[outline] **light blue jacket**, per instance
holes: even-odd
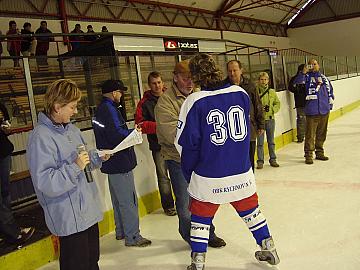
[[[59,125],[55,125],[44,113],[39,113],[38,120],[38,124],[31,133],[29,138],[27,150],[27,159],[34,188],[40,203],[44,211],[46,223],[52,234],[59,236],[67,236],[87,229],[103,219],[103,214],[101,207],[98,190],[95,182],[88,183],[84,173],[75,162],[77,155],[76,147],[80,144],[85,144],[84,140],[79,129],[70,123],[65,126]],[[101,166],[101,160],[95,150],[89,152],[92,167],[96,168]]]

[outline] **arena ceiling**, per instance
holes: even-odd
[[[277,24],[286,24],[291,17],[295,15],[308,0],[210,0],[159,0],[158,2],[170,4],[174,4],[187,7],[208,10],[222,16],[232,15],[263,21],[265,21]]]
[[[360,0],[157,0],[35,0],[0,0],[0,16],[52,18],[63,20],[95,21],[170,26],[226,31],[231,31],[276,36],[287,36],[286,29],[290,27],[296,27],[356,17],[360,17]]]

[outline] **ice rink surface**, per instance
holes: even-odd
[[[330,123],[324,153],[330,157],[329,161],[314,160],[314,165],[305,165],[303,155],[303,144],[291,143],[277,152],[280,168],[272,168],[265,162],[264,169],[256,171],[257,186],[261,208],[267,219],[281,261],[278,266],[272,267],[258,263],[254,257],[257,246],[246,226],[229,204],[221,206],[214,220],[217,235],[223,238],[227,243],[227,247],[220,249],[209,248],[206,260],[206,270],[220,269],[225,270],[235,269],[248,270],[275,269],[288,270],[360,270],[360,109],[357,109]],[[178,222],[177,217],[167,217],[160,210],[141,219],[141,234],[153,241],[153,246],[144,248],[125,247],[124,242],[115,240],[114,232],[101,238],[101,256],[99,264],[101,270],[117,270],[121,269],[140,270],[185,270],[190,261],[190,248],[180,237],[177,231]],[[53,262],[39,269],[46,270],[58,269],[58,262]]]

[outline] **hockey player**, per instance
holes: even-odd
[[[250,110],[250,99],[246,92],[239,86],[227,84],[222,81],[222,76],[212,57],[206,54],[199,54],[190,60],[190,69],[192,77],[194,83],[201,87],[201,91],[190,95],[185,101],[181,109],[178,124],[178,129],[175,144],[181,156],[181,164],[184,176],[189,183],[188,191],[191,197],[190,207],[191,215],[191,234],[192,261],[187,270],[202,270],[205,266],[205,256],[207,249],[209,234],[209,228],[213,218],[220,204],[231,203],[250,230],[261,249],[255,253],[256,260],[265,261],[272,265],[278,264],[280,260],[278,256],[264,216],[259,208],[255,181],[249,158],[250,128],[249,118]]]

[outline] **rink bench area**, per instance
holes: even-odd
[[[26,269],[29,270],[36,269],[58,258],[59,252],[59,243],[57,237],[47,234],[44,221],[38,224],[39,228],[35,228],[38,230],[38,235],[44,235],[42,239],[37,236],[34,240],[35,242],[30,241],[30,243],[19,249],[12,246],[10,252],[0,257],[0,269],[22,270]],[[139,211],[140,217],[142,217],[160,208],[161,208],[158,191],[153,192],[140,197],[139,198]],[[103,221],[99,223],[100,237],[113,231],[114,231],[114,226],[113,211],[111,210],[105,212]],[[296,129],[293,129],[276,137],[276,148],[279,149],[290,143],[296,139]],[[331,121],[359,107],[360,105],[360,100],[359,100],[346,106],[339,108],[335,111],[331,112],[330,121]],[[43,215],[39,206],[38,206],[36,219],[43,218]],[[26,215],[26,210],[21,215]],[[31,218],[29,214],[27,218]]]

